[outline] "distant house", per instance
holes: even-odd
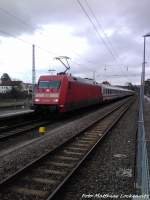
[[[22,81],[22,87],[23,91],[27,93],[28,95],[32,94],[32,84],[30,83],[23,83]]]
[[[11,83],[0,83],[0,93],[3,94],[8,93],[12,90],[13,86],[12,87]]]
[[[11,82],[12,82],[8,74],[6,73],[5,73],[1,76],[0,81],[0,94],[4,94],[10,92],[12,90],[12,86]]]
[[[145,80],[145,85],[144,90],[146,95],[150,96],[150,79],[146,79],[148,80]]]
[[[11,80],[11,79],[7,73],[4,73],[0,78],[0,94],[4,94],[9,93],[13,90],[20,93],[20,92],[24,92],[28,95],[32,94],[32,84],[30,83],[24,83],[21,81],[15,80]]]
[[[22,92],[26,92],[27,95],[32,94],[32,84],[28,83],[24,83],[21,81],[7,81],[2,83],[0,80],[0,94],[5,94],[11,92],[13,88],[17,91]]]
[[[15,81],[7,80],[9,81],[2,80],[4,81],[0,80],[0,94],[5,94],[11,92],[14,87],[15,89],[21,91],[22,90],[21,85],[22,81]]]
[[[146,79],[148,80],[145,80],[145,86],[150,86],[150,79]]]
[[[102,84],[108,85],[112,85],[107,81],[103,81]]]

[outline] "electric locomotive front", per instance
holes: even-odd
[[[53,75],[55,76],[42,76],[40,77],[36,88],[35,87],[35,92],[33,104],[34,104],[34,109],[38,111],[44,110],[45,111],[57,111],[59,108],[59,104],[61,100],[60,95],[63,88],[63,84],[64,78],[63,76]]]
[[[67,112],[84,107],[86,107],[97,104],[100,104],[102,101],[101,87],[97,84],[92,81],[86,79],[73,77],[71,75],[63,74],[57,74],[59,75],[49,76],[41,76],[39,79],[38,84],[35,90],[34,100],[33,102],[35,111],[50,111]]]

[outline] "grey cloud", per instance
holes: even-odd
[[[82,24],[82,17],[81,19],[82,14],[79,10],[78,6],[76,2],[77,1],[56,0],[55,1],[45,0],[44,1],[40,0],[28,0],[24,1],[16,0],[9,1],[11,0],[1,0],[0,5],[0,25],[1,23],[3,29],[6,30],[11,31],[16,34],[18,31],[18,34],[26,32],[34,31],[36,29],[40,28],[40,26],[46,24],[63,23],[71,25],[75,24],[78,25],[79,21],[80,19]]]
[[[101,40],[98,40],[92,26],[75,0],[54,0],[56,1],[48,0],[27,0],[23,1],[17,0],[0,0],[0,31],[2,30],[17,36],[23,33],[31,33],[38,29],[40,29],[43,24],[66,24],[74,28],[73,34],[79,37],[86,37],[90,47],[87,54],[77,59],[77,62],[83,63],[82,68],[76,66],[75,72],[79,71],[83,73],[88,69],[100,71],[106,63],[108,65],[112,62],[114,66],[115,63],[112,57]],[[150,0],[107,0],[103,1],[95,0],[88,1],[106,32],[110,30],[114,32],[108,37],[117,53],[115,53],[120,59],[121,64],[127,65],[134,66],[142,61],[142,56],[143,46],[142,35],[150,31],[149,21],[150,15],[149,9],[150,7]],[[3,10],[4,9],[17,17],[12,17]],[[85,0],[80,1],[86,6]],[[0,34],[5,35],[5,33],[0,32]],[[23,21],[22,22],[17,19],[18,18]],[[89,63],[88,60],[93,62]],[[149,47],[147,51],[149,52]]]

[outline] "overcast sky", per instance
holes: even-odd
[[[6,72],[13,78],[17,78],[26,82],[31,82],[32,78],[31,74],[32,70],[32,44],[35,43],[36,79],[41,74],[49,74],[48,69],[54,69],[59,72],[65,69],[53,58],[57,56],[70,56],[71,73],[77,76],[93,78],[93,71],[97,81],[108,81],[112,84],[125,84],[129,81],[137,85],[140,81],[140,76],[142,63],[143,45],[143,40],[142,36],[150,32],[150,0],[144,0],[79,0],[26,0],[22,1],[18,0],[0,0],[0,75]],[[146,59],[147,63],[146,70],[146,78],[150,78],[150,38],[146,38]]]

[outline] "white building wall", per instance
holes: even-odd
[[[3,94],[11,91],[12,90],[12,86],[0,86],[0,93],[2,94],[3,92]]]

